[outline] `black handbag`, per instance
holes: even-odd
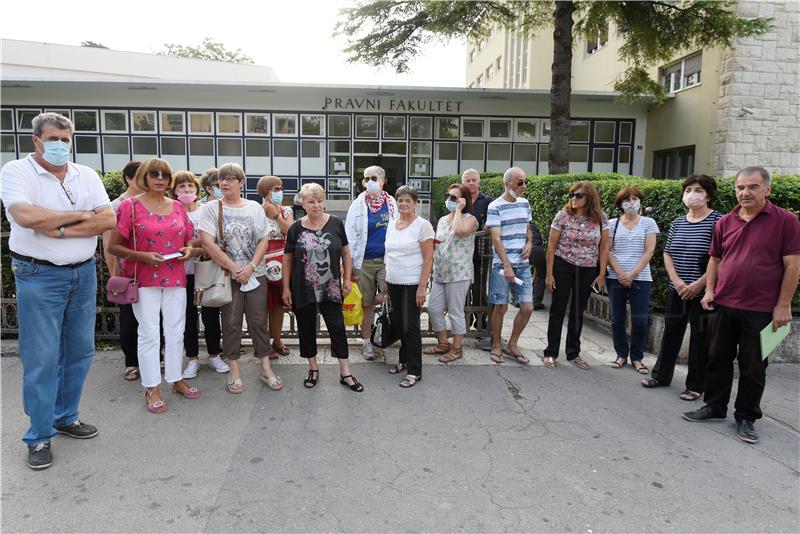
[[[381,349],[388,347],[399,340],[399,335],[396,328],[391,319],[392,310],[388,296],[386,296],[380,309],[376,316],[371,335],[371,341],[372,345]]]

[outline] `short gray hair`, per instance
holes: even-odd
[[[415,203],[418,201],[418,192],[415,188],[405,185],[400,187],[396,190],[395,197],[398,200],[402,195],[406,195],[410,196]]]
[[[386,176],[385,170],[382,167],[375,165],[368,167],[364,170],[364,176],[365,178],[373,173],[374,173],[385,182]]]
[[[66,116],[53,112],[44,112],[36,116],[32,121],[33,135],[41,138],[42,131],[45,125],[47,124],[61,130],[67,129],[71,133],[75,130],[72,121]]]
[[[473,168],[469,168],[462,173],[461,179],[462,183],[468,176],[473,175],[475,175],[480,181],[480,172]]]
[[[764,182],[765,186],[769,187],[771,184],[771,178],[768,171],[764,168],[759,166],[750,166],[744,168],[736,173],[735,180],[744,175],[759,174]]]
[[[513,181],[515,173],[522,173],[523,177],[527,178],[525,171],[519,167],[511,167],[505,171],[503,175],[503,179],[504,183],[510,183]]]
[[[232,176],[242,183],[245,179],[245,174],[243,168],[237,163],[226,163],[219,167],[217,173],[218,177],[218,181],[222,181],[224,177]]]

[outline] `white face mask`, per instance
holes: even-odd
[[[625,212],[631,214],[635,214],[639,212],[641,205],[640,200],[636,200],[632,201],[627,200],[622,202],[622,207]]]
[[[518,196],[509,186],[508,190],[507,190],[509,195],[515,200],[519,197]]]
[[[372,180],[368,180],[366,183],[366,188],[367,192],[374,195],[375,194],[379,193],[381,191],[381,187],[378,181]]]
[[[696,209],[707,206],[706,193],[696,192],[690,192],[688,193],[684,193],[683,197],[683,201],[686,206],[690,209]]]

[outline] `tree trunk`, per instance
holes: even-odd
[[[551,126],[549,148],[549,174],[559,174],[568,172],[568,159],[570,114],[572,50],[573,38],[572,34],[574,5],[572,1],[559,0],[555,2],[553,39],[554,45],[554,54],[552,68],[552,77],[550,97],[551,109]]]

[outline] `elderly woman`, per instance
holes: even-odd
[[[709,257],[710,242],[715,224],[723,215],[712,208],[717,192],[716,181],[711,176],[694,174],[686,178],[683,183],[683,202],[688,210],[686,214],[675,219],[670,226],[663,257],[669,280],[665,310],[664,332],[658,358],[650,377],[640,381],[644,387],[651,388],[670,385],[688,321],[690,328],[688,368],[684,391],[680,395],[681,400],[694,401],[703,395],[709,347],[709,313],[704,311],[700,304],[706,280],[705,272]]]
[[[364,190],[353,202],[348,210],[345,224],[348,240],[351,245],[357,283],[362,294],[362,303],[364,314],[361,330],[363,342],[363,354],[365,359],[370,360],[375,359],[375,353],[370,341],[374,306],[382,303],[383,296],[377,294],[384,288],[385,274],[384,258],[386,235],[389,221],[397,219],[398,215],[396,200],[383,190],[386,180],[384,169],[378,166],[371,166],[364,170]]]
[[[270,359],[276,359],[281,355],[285,356],[289,354],[289,349],[282,344],[281,339],[284,313],[282,297],[282,261],[286,240],[286,234],[294,220],[292,207],[282,205],[283,199],[283,193],[282,180],[275,176],[264,176],[257,182],[257,192],[262,198],[262,207],[267,218],[268,232],[268,246],[265,258],[265,264],[267,268],[267,306],[272,344]]]
[[[473,266],[472,259],[475,242],[474,235],[478,227],[478,220],[469,213],[472,207],[468,189],[464,185],[451,184],[445,202],[449,214],[440,218],[436,229],[433,265],[433,281],[428,304],[428,310],[431,324],[437,336],[438,344],[423,351],[427,354],[441,354],[439,361],[445,363],[451,363],[463,357],[462,343],[466,332],[465,309],[466,296],[473,279]],[[452,347],[448,340],[445,310],[452,324],[453,342]]]
[[[196,399],[200,395],[197,389],[189,386],[181,377],[182,343],[186,314],[186,274],[182,263],[202,251],[189,246],[194,234],[194,228],[181,202],[164,197],[172,185],[172,171],[166,160],[151,158],[142,163],[135,176],[136,184],[143,194],[124,200],[119,206],[117,227],[110,239],[110,253],[124,259],[123,276],[137,279],[139,300],[131,305],[138,324],[138,349],[139,369],[148,410],[153,413],[165,413],[167,407],[160,394],[161,373],[160,364],[160,335],[159,320],[163,315],[163,327],[165,342],[165,380],[173,385],[173,391],[189,399]],[[164,258],[178,253],[178,257]]]
[[[569,306],[569,314],[566,344],[567,360],[582,369],[589,369],[589,364],[580,357],[580,338],[583,322],[583,316],[591,291],[599,292],[604,288],[607,263],[608,218],[602,210],[597,189],[589,182],[583,181],[575,184],[570,188],[568,201],[552,222],[549,236],[546,260],[546,284],[552,295],[547,334],[548,343],[544,351],[544,365],[549,368],[555,368],[560,346],[561,332],[565,315]]]
[[[317,359],[316,327],[318,311],[324,318],[331,342],[331,354],[338,360],[340,368],[340,383],[357,392],[362,392],[365,387],[351,374],[348,358],[349,354],[342,310],[343,299],[351,291],[352,260],[344,225],[340,219],[325,212],[325,192],[319,184],[311,183],[302,186],[299,192],[306,215],[294,222],[288,231],[283,258],[283,303],[294,310],[300,344],[300,355],[308,360],[309,370],[303,385],[307,388],[314,388],[320,375]]]
[[[400,217],[396,220],[390,220],[386,240],[386,285],[392,308],[392,322],[401,340],[399,355],[399,363],[390,367],[389,374],[396,374],[406,371],[406,375],[399,385],[404,388],[413,387],[422,377],[420,316],[421,308],[425,301],[427,284],[431,274],[433,259],[433,241],[435,234],[431,225],[427,220],[416,215],[415,210],[418,198],[417,190],[403,185],[397,191],[397,204]]]
[[[269,358],[269,344],[264,303],[267,296],[266,269],[262,261],[268,245],[268,229],[263,210],[259,204],[240,197],[245,177],[243,169],[237,163],[227,163],[218,168],[218,181],[223,199],[210,201],[202,208],[199,221],[201,244],[211,259],[231,274],[232,301],[222,307],[223,355],[229,361],[230,371],[227,389],[230,393],[239,394],[244,390],[238,362],[242,332],[243,314],[246,318],[254,349],[254,355],[261,363],[260,378],[270,389],[277,390],[283,388],[283,381],[272,370]],[[221,224],[222,235],[218,235]]]
[[[660,230],[652,218],[640,216],[643,195],[638,188],[630,186],[619,190],[614,203],[623,213],[621,217],[609,221],[608,263],[607,288],[611,310],[612,334],[613,342],[617,357],[610,365],[618,369],[625,366],[629,355],[633,369],[642,374],[648,374],[648,369],[642,362],[649,323],[649,308],[652,285],[652,279],[649,263],[655,250],[656,238]],[[627,304],[631,306],[631,339],[629,344],[626,328]]]

